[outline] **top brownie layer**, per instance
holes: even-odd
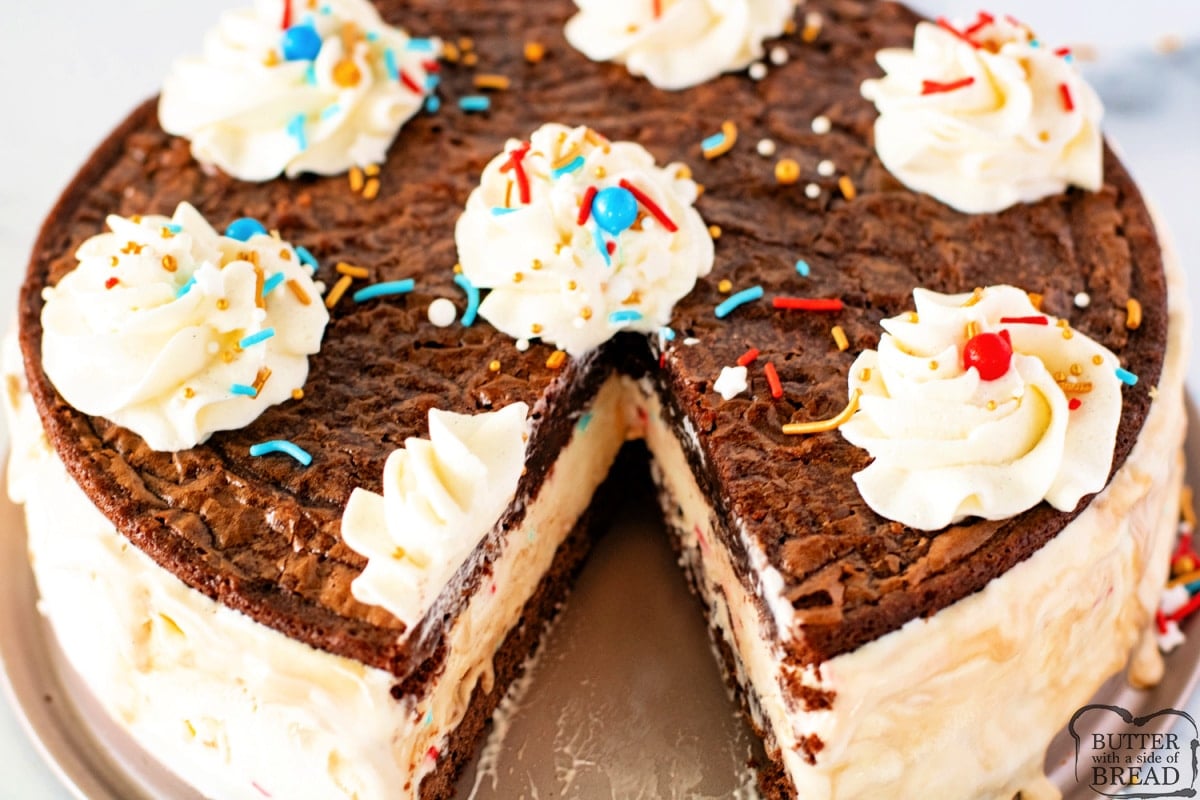
[[[299,640],[407,676],[436,650],[441,619],[397,645],[401,623],[353,600],[349,588],[364,561],[340,542],[338,520],[354,486],[379,491],[384,460],[407,436],[424,436],[430,406],[469,413],[523,400],[536,409],[536,429],[513,520],[545,476],[588,395],[613,366],[642,370],[645,345],[619,339],[592,360],[571,360],[559,371],[544,366],[552,348],[536,343],[525,353],[482,320],[470,328],[432,326],[424,311],[434,297],[464,298],[452,282],[455,222],[483,167],[511,137],[523,138],[545,121],[590,125],[610,138],[639,141],[661,162],[687,161],[706,190],[697,205],[707,223],[721,227],[714,270],[678,307],[671,326],[679,333],[654,373],[681,425],[685,415],[700,434],[693,456],[702,481],[725,518],[727,539],[736,524],[761,543],[801,613],[805,634],[791,641],[793,659],[810,664],[847,651],[975,591],[1047,542],[1078,513],[1062,514],[1044,504],[1002,522],[971,521],[931,535],[881,519],[865,506],[850,478],[868,459],[835,433],[785,438],[781,424],[829,416],[846,404],[846,373],[856,353],[879,343],[879,320],[910,308],[913,287],[951,292],[1007,282],[1045,295],[1044,308],[1110,348],[1142,381],[1126,391],[1113,470],[1122,464],[1143,425],[1166,339],[1165,282],[1154,228],[1135,185],[1111,151],[1105,153],[1105,187],[1095,195],[1076,190],[996,215],[967,216],[903,188],[882,168],[870,145],[875,109],[858,95],[860,80],[877,75],[876,50],[909,43],[917,16],[894,3],[809,0],[826,21],[815,44],[784,37],[789,60],[756,83],[741,72],[683,92],[663,93],[617,66],[591,63],[564,43],[561,28],[575,7],[570,1],[381,2],[384,18],[417,34],[473,38],[479,66],[443,65],[443,110],[408,122],[382,168],[380,196],[372,202],[352,193],[344,176],[247,184],[201,168],[190,158],[187,142],[162,133],[150,102],[140,108],[100,146],[50,214],[35,249],[21,297],[21,336],[31,388],[51,440],[74,477],[123,533],[189,585]],[[218,433],[200,447],[174,454],[155,453],[130,431],[74,411],[58,396],[40,368],[42,290],[74,267],[74,248],[102,229],[105,214],[168,213],[186,199],[220,229],[239,216],[254,216],[322,261],[318,277],[332,284],[338,260],[362,265],[379,281],[416,277],[418,291],[403,297],[337,305],[301,400],[274,407],[244,430]],[[759,302],[718,321],[713,312],[722,279],[776,293],[842,298],[847,308],[835,315],[789,314]],[[772,400],[761,372],[752,372],[751,393],[726,402],[710,390],[717,373],[752,345],[778,368],[785,395]],[[485,114],[464,114],[452,100],[474,90],[475,71],[502,73],[512,80]],[[803,168],[800,183],[782,187],[752,145],[765,136]],[[284,458],[250,458],[248,445],[271,438],[290,438],[314,456],[307,470]],[[742,140],[732,152],[708,163],[700,156],[700,141],[728,119],[737,123]],[[1127,299],[1140,300],[1145,320],[1136,332],[1124,326]],[[521,54],[529,39],[547,45],[546,59],[529,65]],[[833,323],[844,327],[852,347],[839,353],[828,331]],[[818,136],[810,124],[819,114],[830,118],[832,132]],[[851,201],[836,188],[844,173],[858,190]],[[833,160],[836,177],[818,176],[816,164]],[[1071,303],[1080,290],[1092,297],[1085,310]],[[802,191],[810,181],[823,187],[815,201]],[[812,267],[807,279],[793,269],[800,257]]]

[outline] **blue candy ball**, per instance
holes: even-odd
[[[600,228],[614,236],[619,234],[628,228],[636,221],[639,211],[637,198],[628,190],[622,187],[609,187],[599,191],[593,199],[592,214]]]
[[[225,236],[240,241],[246,241],[253,236],[261,234],[267,234],[266,228],[258,221],[252,218],[244,217],[236,220],[229,225],[225,232]]]
[[[290,27],[283,33],[281,48],[284,59],[288,61],[311,60],[316,58],[322,46],[321,37],[311,25],[303,24]]]

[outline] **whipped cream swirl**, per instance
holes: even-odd
[[[656,166],[653,156],[637,143],[607,141],[588,128],[548,124],[538,129],[527,142],[509,140],[504,152],[489,163],[457,224],[456,238],[463,274],[477,287],[491,289],[478,312],[500,330],[517,339],[541,338],[577,357],[601,344],[623,329],[651,333],[669,322],[674,306],[713,265],[714,248],[708,229],[693,206],[699,191],[683,165]]]
[[[617,0],[575,0],[580,10],[567,24],[564,34],[571,45],[594,61],[612,61],[624,64],[632,75],[644,76],[654,85],[662,89],[675,90],[698,85],[724,72],[740,70],[764,55],[763,40],[781,35],[797,4],[795,0]]]
[[[936,530],[970,516],[1007,519],[1045,500],[1060,511],[1073,511],[1082,497],[1102,489],[1110,472],[1122,401],[1117,358],[1103,346],[1035,308],[1024,291],[1010,286],[994,286],[974,294],[946,295],[915,289],[916,312],[885,320],[879,351],[865,350],[850,369],[850,396],[862,392],[857,413],[840,430],[848,441],[869,451],[875,461],[853,477],[866,503],[884,517],[921,530]],[[1011,359],[998,377],[985,381],[978,366],[965,366],[964,352],[973,337],[1005,332],[1011,343]]]
[[[404,448],[391,452],[384,467],[382,495],[356,487],[349,500],[342,519],[342,537],[347,546],[369,559],[366,568],[352,584],[352,593],[358,601],[384,608],[412,629],[486,534],[493,529],[513,498],[524,466],[528,408],[524,403],[515,403],[496,411],[472,415],[429,410],[429,439],[407,438]]]
[[[1080,75],[1067,49],[1051,49],[1039,43],[1030,30],[1012,20],[983,14],[970,26],[922,22],[916,26],[913,50],[884,49],[876,57],[887,76],[863,82],[863,95],[874,102],[880,114],[875,125],[875,146],[882,162],[894,176],[911,189],[929,194],[963,213],[993,212],[1063,192],[1070,184],[1096,192],[1102,184],[1103,152],[1100,124],[1103,108],[1096,94]]]
[[[312,279],[291,245],[263,233],[242,241],[219,235],[193,206],[182,202],[173,217],[107,218],[110,231],[90,238],[77,249],[78,266],[44,294],[42,368],[67,403],[86,414],[103,417],[134,431],[156,451],[179,451],[204,442],[214,431],[243,428],[270,406],[288,400],[307,378],[308,356],[318,351],[328,317]]]
[[[328,175],[383,161],[401,126],[423,106],[440,44],[434,40],[412,39],[404,32],[383,23],[373,5],[365,0],[324,0],[312,9],[300,0],[257,0],[252,8],[227,12],[205,39],[203,56],[178,59],[164,83],[158,110],[161,125],[167,132],[190,139],[192,154],[201,163],[214,165],[235,178],[250,181],[265,181],[285,172],[290,177],[306,172]]]

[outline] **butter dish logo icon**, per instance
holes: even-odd
[[[1200,747],[1200,731],[1195,720],[1186,712],[1175,709],[1164,709],[1138,718],[1123,707],[1109,705],[1087,705],[1078,710],[1070,720],[1068,730],[1075,743],[1075,778],[1078,783],[1105,797],[1138,798],[1191,798],[1197,796],[1197,752]]]

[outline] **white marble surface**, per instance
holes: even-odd
[[[171,60],[181,51],[198,49],[201,36],[221,9],[243,4],[234,0],[127,0],[119,4],[66,0],[55,4],[7,2],[0,31],[0,223],[0,328],[7,328],[13,314],[15,293],[40,222],[65,184],[96,143],[140,100],[154,93]],[[1191,281],[1189,292],[1193,305],[1200,308],[1200,217],[1196,195],[1200,179],[1200,3],[1171,0],[1142,0],[1134,5],[1121,0],[1011,0],[999,9],[1035,23],[1044,42],[1094,45],[1099,59],[1087,68],[1107,105],[1106,131],[1118,142],[1131,169],[1169,227]],[[0,704],[0,795],[28,800],[56,800],[67,795],[37,758],[4,700]],[[933,12],[972,15],[978,3],[930,0],[916,4]],[[1191,391],[1200,391],[1200,351],[1191,357]],[[1172,54],[1158,52],[1169,35],[1182,46]],[[0,422],[0,446],[7,436]],[[1190,710],[1200,711],[1196,697]]]

